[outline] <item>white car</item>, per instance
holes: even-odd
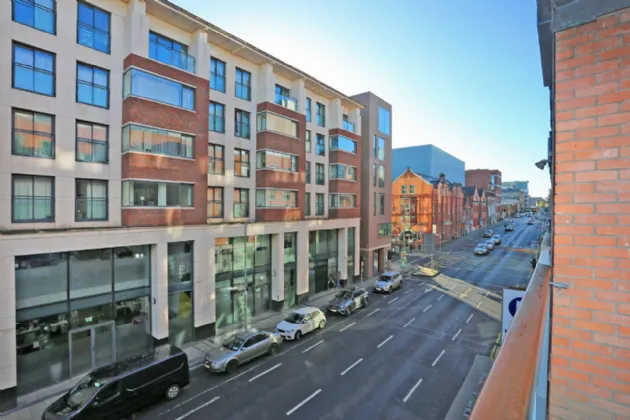
[[[320,309],[313,307],[304,307],[296,310],[276,326],[276,329],[285,340],[299,340],[303,335],[315,330],[316,329],[324,329],[326,322],[326,316]]]

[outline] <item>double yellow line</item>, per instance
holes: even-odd
[[[501,336],[501,335],[500,331],[497,336],[497,338],[490,354],[491,361],[492,360],[494,360],[497,352],[500,347],[500,344],[499,344]]]

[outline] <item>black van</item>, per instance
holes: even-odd
[[[118,362],[96,369],[83,378],[76,386],[48,407],[42,415],[42,420],[50,420],[71,419],[76,420],[91,419],[118,419],[129,415],[161,397],[174,400],[179,394],[181,389],[189,384],[189,369],[187,355],[179,348],[167,345],[122,362]]]

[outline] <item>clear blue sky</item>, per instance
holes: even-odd
[[[549,119],[548,90],[543,87],[536,29],[536,0],[280,0],[174,0],[175,3],[349,95],[370,90],[393,105],[393,147],[432,143],[466,162],[466,169],[495,168],[502,171],[504,180],[530,180],[530,195],[546,197],[550,185],[549,172],[536,169],[533,162],[546,158]]]

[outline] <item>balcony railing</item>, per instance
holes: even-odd
[[[297,99],[287,96],[276,93],[275,98],[275,103],[293,111],[298,111]]]
[[[355,133],[355,124],[348,121],[343,121],[343,123],[342,128],[347,131],[354,133]]]
[[[522,301],[492,368],[473,409],[470,419],[477,420],[498,419],[507,420],[546,419],[548,362],[549,356],[549,305],[551,269],[549,265],[550,256],[549,243],[550,238],[548,233],[543,241],[541,252],[535,269]]]
[[[194,57],[182,51],[180,51],[171,48],[158,42],[150,41],[150,57],[164,63],[181,69],[191,73],[195,73],[196,62]]]

